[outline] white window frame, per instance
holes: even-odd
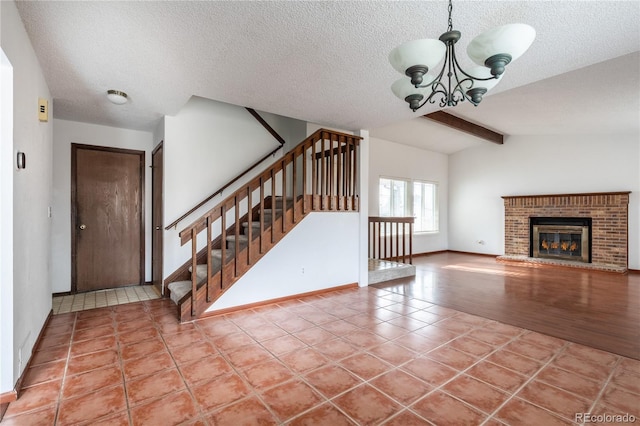
[[[380,217],[385,217],[382,211],[381,206],[380,187],[383,179],[387,180],[403,182],[405,183],[405,198],[404,213],[402,216],[412,217],[416,218],[416,212],[414,212],[414,184],[417,183],[429,185],[432,185],[433,203],[433,229],[429,230],[420,230],[416,221],[414,224],[413,231],[414,234],[435,234],[439,233],[439,186],[438,182],[416,179],[394,177],[380,175],[378,183],[378,209]],[[390,193],[391,203],[393,203],[394,196]]]

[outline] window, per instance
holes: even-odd
[[[415,219],[414,228],[414,232],[438,232],[437,183],[426,182],[414,180],[385,178],[380,177],[379,185],[379,215],[384,217],[403,216],[413,216]]]

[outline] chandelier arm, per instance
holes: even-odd
[[[416,110],[421,108],[428,103],[434,104],[435,102],[434,96],[437,94],[441,94],[443,95],[442,99],[444,100],[446,95],[446,92],[442,90],[433,90],[431,94],[416,108]],[[443,101],[441,99],[440,105],[441,103],[441,107],[445,107],[442,105]],[[440,84],[441,85],[443,84],[437,81],[436,85]]]
[[[461,81],[458,77],[457,72],[455,76],[456,78],[457,84],[452,93],[452,97],[457,92],[460,97],[454,104],[454,107],[458,101],[463,101],[467,100],[475,106],[477,106],[480,102],[485,92],[486,94],[486,89],[482,88],[475,88],[473,78],[469,77],[463,78]],[[465,82],[469,82],[469,87],[463,90],[463,85]],[[458,67],[461,72],[466,75],[462,70]]]
[[[487,78],[477,78],[465,72],[459,64],[455,55],[455,50],[452,55],[452,62],[454,62],[454,71],[455,79],[457,83],[450,95],[451,101],[449,105],[452,106],[456,106],[458,102],[468,101],[476,107],[482,100],[483,95],[487,93],[487,89],[483,87],[476,87],[475,84],[478,81],[485,81],[497,78],[495,76]],[[460,79],[458,75],[458,70],[465,78]],[[463,85],[468,81],[468,86],[463,89]],[[456,100],[456,91],[459,98]]]
[[[455,68],[451,59],[455,57],[454,47],[454,43],[448,43],[447,46],[448,59],[447,64],[448,69],[447,78],[447,88],[446,105],[451,106],[455,106],[453,95],[451,88],[451,80],[455,73]],[[441,104],[442,107],[442,101]]]
[[[426,84],[415,86],[417,88],[426,88],[435,84],[439,83],[441,80],[447,65],[448,52],[446,50],[445,53],[444,62],[440,71],[434,78],[432,81]]]
[[[459,64],[457,58],[455,54],[455,50],[452,50],[452,58],[456,68],[463,74],[467,77],[473,80],[481,81],[485,81],[492,80],[498,78],[495,76],[488,77],[482,78],[473,76],[464,71],[464,70]]]
[[[446,44],[446,48],[443,66],[442,67],[436,79],[432,85],[432,93],[427,99],[431,104],[436,103],[434,98],[436,94],[440,94],[442,96],[440,100],[440,107],[443,108],[450,104],[451,76],[452,65],[451,62],[451,44]],[[445,75],[445,70],[447,71],[446,76],[446,85],[442,80]]]

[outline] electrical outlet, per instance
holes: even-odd
[[[304,274],[305,272],[305,268],[303,266],[301,269],[301,274],[305,275]]]

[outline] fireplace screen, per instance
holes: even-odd
[[[546,220],[538,224],[532,224],[531,229],[531,257],[552,258],[570,260],[584,262],[590,262],[589,244],[590,242],[590,227],[586,224],[571,223],[557,224],[549,224],[550,220]]]

